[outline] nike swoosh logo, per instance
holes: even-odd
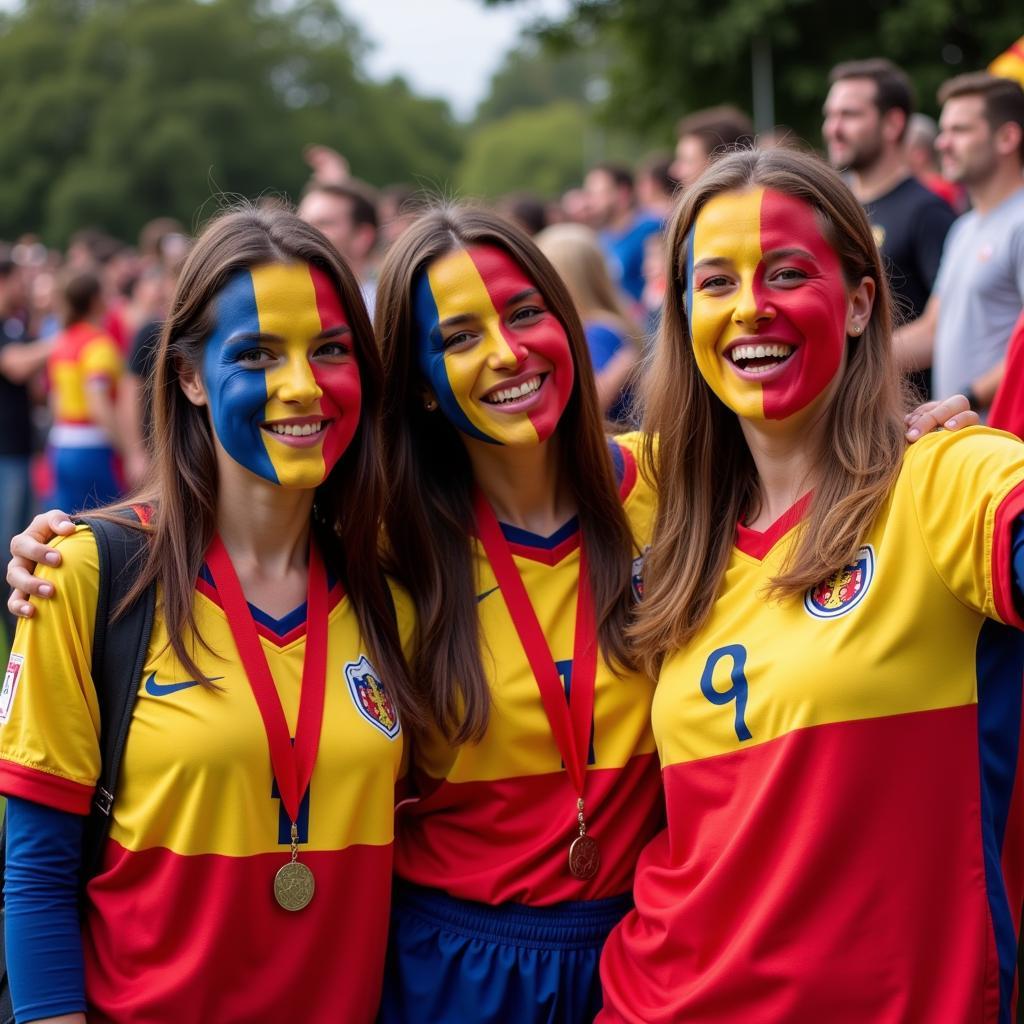
[[[160,684],[155,681],[155,672],[152,672],[145,682],[145,689],[148,694],[157,697],[162,697],[186,689],[199,685],[199,681],[191,680],[166,684]],[[210,677],[212,682],[223,679],[225,677]]]
[[[499,589],[499,587],[497,586],[476,596],[477,603],[481,602],[487,597]]]

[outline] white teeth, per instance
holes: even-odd
[[[499,404],[517,399],[533,393],[538,390],[543,379],[538,375],[522,384],[494,392],[487,396],[485,400],[492,404]]]
[[[273,424],[269,425],[270,431],[278,435],[291,436],[309,436],[321,432],[324,426],[324,420],[319,422],[300,425],[282,424]]]
[[[730,350],[728,354],[730,360],[735,363],[741,360],[746,360],[766,358],[776,358],[783,359],[789,356],[794,350],[793,346],[782,344],[766,344],[762,345],[748,345],[738,346]]]

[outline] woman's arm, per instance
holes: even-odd
[[[78,893],[84,817],[11,796],[7,804],[7,840],[4,876],[5,930],[5,952],[14,1011],[18,1021],[40,1021],[85,1024],[84,965],[78,907]]]

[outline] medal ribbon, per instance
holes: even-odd
[[[273,772],[283,804],[292,824],[297,823],[301,801],[309,785],[319,746],[325,696],[327,647],[328,593],[326,570],[316,544],[310,540],[307,592],[307,630],[298,716],[294,745],[291,740],[283,708],[252,615],[233,565],[220,537],[216,534],[206,556],[206,561],[226,613],[229,625],[265,727]]]
[[[552,733],[578,797],[583,795],[586,758],[593,714],[597,658],[597,646],[593,602],[585,547],[581,535],[579,573],[571,684],[568,702],[547,641],[514,561],[511,551],[489,502],[477,488],[474,495],[474,509],[479,537],[497,580],[502,595],[536,680]]]

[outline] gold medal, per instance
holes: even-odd
[[[580,880],[589,880],[596,875],[600,867],[600,850],[595,840],[587,834],[587,830],[584,814],[584,802],[581,796],[577,802],[577,816],[578,834],[570,844],[569,853],[569,868],[572,875]]]
[[[311,868],[297,861],[298,847],[298,833],[297,826],[294,821],[291,825],[291,861],[279,869],[274,878],[274,894],[277,902],[284,910],[297,911],[304,909],[312,900],[315,890],[315,881]]]
[[[297,911],[304,909],[312,900],[315,889],[315,881],[312,871],[304,864],[293,860],[279,869],[274,878],[274,895],[277,902],[284,910]]]

